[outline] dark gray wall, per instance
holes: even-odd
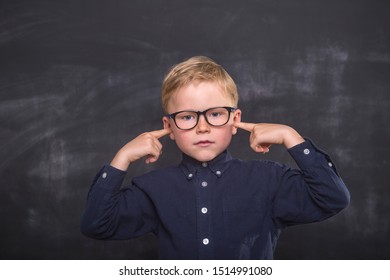
[[[287,259],[375,259],[390,258],[389,148],[390,38],[389,2],[363,0],[251,1],[217,0],[211,1],[79,0],[57,1],[1,0],[0,5],[0,172],[0,259],[136,259],[155,258],[156,239],[151,235],[128,241],[95,241],[82,236],[79,231],[79,220],[90,183],[101,165],[109,161],[122,145],[142,132],[161,128],[160,88],[163,75],[171,65],[193,55],[208,55],[223,65],[238,83],[243,121],[284,123],[294,127],[330,153],[352,194],[352,202],[349,208],[326,222],[289,228],[282,233],[275,258]],[[240,132],[234,139],[231,149],[235,156],[246,159],[260,157],[293,165],[284,148],[275,147],[265,156],[251,153],[246,132]],[[134,164],[129,171],[127,182],[135,175],[160,167],[178,163],[180,154],[170,139],[164,139],[164,156],[156,165],[146,166],[141,162]]]

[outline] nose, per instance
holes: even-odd
[[[198,123],[196,127],[196,129],[197,133],[201,133],[210,132],[210,126],[206,120],[204,115],[200,115],[199,118]]]

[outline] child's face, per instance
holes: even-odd
[[[167,117],[163,117],[164,128],[171,128],[172,132],[170,136],[172,140],[175,140],[180,150],[189,156],[199,161],[204,162],[212,160],[226,149],[230,143],[232,136],[238,131],[233,125],[234,121],[240,121],[241,115],[241,111],[237,109],[230,114],[230,118],[227,124],[219,127],[215,127],[208,124],[203,115],[199,116],[198,124],[192,129],[188,130],[182,130],[177,127],[172,119]],[[234,107],[232,100],[222,92],[221,88],[217,82],[201,82],[195,81],[186,86],[181,88],[173,94],[168,104],[168,111],[171,115],[176,112],[188,110],[191,111],[203,111],[215,107]]]

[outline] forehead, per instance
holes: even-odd
[[[233,106],[233,102],[230,96],[222,88],[218,82],[214,81],[194,81],[180,88],[174,92],[168,103],[168,109],[170,113],[183,110],[205,110],[211,107],[228,106]]]

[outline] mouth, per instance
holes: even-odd
[[[201,147],[207,147],[213,144],[214,142],[207,140],[201,140],[203,141],[199,141],[195,143],[196,146]]]

